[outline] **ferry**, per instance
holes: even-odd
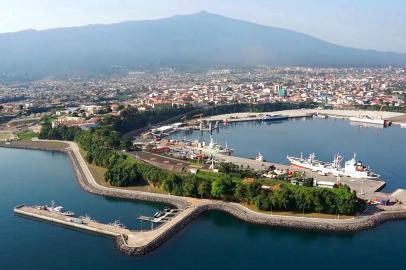
[[[308,156],[310,157],[304,159],[301,154],[301,157],[293,157],[287,156],[287,158],[291,163],[294,166],[311,170],[320,174],[320,175],[324,175],[345,176],[354,178],[365,179],[378,179],[380,175],[372,171],[369,167],[365,166],[362,162],[356,160],[356,154],[354,154],[353,158],[349,160],[344,163],[344,168],[341,167],[341,165],[343,158],[339,153],[334,156],[333,162],[326,162],[317,160],[315,154],[313,153]]]
[[[261,117],[261,120],[264,121],[278,121],[287,120],[288,118],[289,117],[285,115],[281,115],[277,114],[279,115],[265,115]]]

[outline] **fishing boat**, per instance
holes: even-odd
[[[360,161],[356,161],[356,154],[354,154],[353,158],[345,162],[343,169],[341,165],[343,158],[340,154],[335,154],[334,157],[333,162],[327,162],[321,161],[316,159],[316,155],[313,153],[307,158],[303,158],[302,153],[300,157],[295,157],[287,156],[287,158],[291,163],[294,166],[311,170],[320,174],[320,175],[324,175],[345,176],[354,178],[365,179],[378,179],[380,175],[372,171],[369,167],[365,165]]]
[[[44,208],[46,210],[64,215],[65,216],[74,216],[75,214],[74,212],[70,211],[64,211],[64,208],[61,206],[55,206],[55,202],[53,201],[51,201],[51,206],[45,205]]]
[[[222,145],[215,143],[212,137],[210,137],[210,141],[207,147],[209,149],[217,153],[222,154],[231,155],[234,151],[234,149],[228,147],[227,141],[225,147],[222,146]]]
[[[126,229],[126,226],[122,224],[119,220],[115,220],[114,222],[108,224],[111,226],[118,228]]]

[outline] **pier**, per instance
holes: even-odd
[[[15,214],[26,217],[62,226],[69,228],[98,234],[104,236],[114,238],[119,241],[124,249],[131,250],[135,254],[144,254],[154,248],[155,242],[169,236],[169,233],[173,231],[174,228],[179,227],[182,222],[188,217],[194,209],[190,208],[183,210],[175,209],[175,211],[171,211],[166,215],[161,218],[154,219],[153,222],[158,222],[163,224],[155,229],[144,231],[137,231],[124,228],[110,224],[104,224],[93,220],[81,218],[69,217],[59,213],[33,207],[22,205],[20,205],[14,208]],[[168,218],[170,214],[172,217]]]
[[[366,111],[344,110],[310,109],[302,109],[298,110],[287,110],[270,112],[252,113],[248,112],[240,113],[235,113],[219,115],[208,117],[202,120],[211,122],[218,121],[235,122],[250,121],[261,121],[262,115],[274,115],[276,114],[285,115],[289,118],[296,118],[311,117],[314,115],[324,115],[330,117],[339,118],[343,118],[358,117],[362,115],[366,115],[373,118],[387,120],[391,121],[396,124],[406,123],[406,117],[404,113],[391,112],[379,111]]]
[[[223,211],[247,222],[281,228],[286,228],[315,231],[338,232],[352,232],[372,228],[386,221],[406,218],[406,208],[403,204],[380,208],[374,207],[360,216],[344,219],[338,218],[312,218],[298,215],[293,216],[259,213],[237,203],[214,200],[192,198],[122,189],[101,186],[95,181],[79,151],[78,146],[72,142],[65,142],[68,146],[63,151],[67,153],[73,165],[78,181],[82,188],[91,193],[103,196],[168,203],[175,205],[182,210],[172,218],[153,230],[143,231],[135,231],[111,225],[85,219],[83,223],[61,214],[22,205],[15,207],[14,212],[18,215],[43,221],[69,228],[95,233],[114,238],[119,249],[127,255],[141,255],[146,254],[157,248],[193,220],[203,213],[209,211]],[[406,194],[404,190],[395,191],[401,197]]]

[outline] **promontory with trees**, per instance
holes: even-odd
[[[86,161],[106,168],[105,180],[112,185],[122,187],[148,184],[174,195],[202,198],[219,199],[254,205],[261,210],[318,212],[322,213],[352,215],[360,211],[364,203],[346,186],[340,186],[334,189],[318,188],[312,187],[310,183],[305,181],[303,185],[295,185],[281,179],[264,179],[256,172],[228,164],[220,164],[219,172],[201,171],[196,174],[184,173],[177,173],[159,168],[143,162],[125,154],[121,151],[132,149],[132,142],[122,134],[133,129],[145,127],[186,112],[191,109],[169,109],[153,111],[139,112],[132,108],[126,108],[119,117],[107,116],[99,122],[99,127],[88,130],[72,127],[60,126],[52,128],[49,118],[45,119],[39,137],[43,139],[75,141],[86,153]],[[224,108],[208,107],[209,113],[222,113],[235,111],[252,110],[256,111],[290,109],[290,104],[282,104],[262,105],[266,107],[247,108],[242,105],[230,105]]]

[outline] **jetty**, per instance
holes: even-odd
[[[155,223],[161,223],[162,225],[154,229],[145,231],[137,231],[112,224],[104,224],[90,219],[73,217],[68,217],[60,213],[34,207],[23,205],[19,205],[14,208],[14,211],[17,215],[51,223],[73,229],[94,233],[105,236],[115,238],[121,246],[120,247],[124,252],[134,254],[144,254],[150,251],[158,245],[157,241],[162,241],[172,230],[180,225],[190,214],[193,210],[193,208],[184,209],[184,210],[175,209],[162,217],[158,218],[139,217]],[[168,218],[170,214],[172,217]]]
[[[222,211],[247,222],[278,228],[286,228],[315,231],[338,232],[352,232],[372,228],[389,220],[406,219],[406,206],[402,204],[393,206],[372,206],[362,215],[344,219],[339,217],[323,218],[314,218],[297,215],[292,216],[260,213],[252,210],[238,203],[206,199],[200,199],[170,195],[130,190],[122,188],[105,187],[97,184],[79,151],[78,146],[73,142],[63,142],[68,146],[61,150],[69,156],[76,174],[78,182],[82,188],[89,192],[97,195],[137,200],[151,201],[171,204],[182,210],[172,217],[166,220],[159,226],[151,230],[145,231],[130,230],[113,224],[104,224],[90,220],[78,220],[72,217],[68,217],[60,213],[52,212],[24,205],[20,205],[14,208],[15,214],[21,216],[55,224],[65,227],[95,233],[114,238],[116,242],[118,249],[128,255],[141,255],[146,254],[157,248],[193,220],[206,211]],[[404,196],[404,191],[398,190],[399,196]]]

